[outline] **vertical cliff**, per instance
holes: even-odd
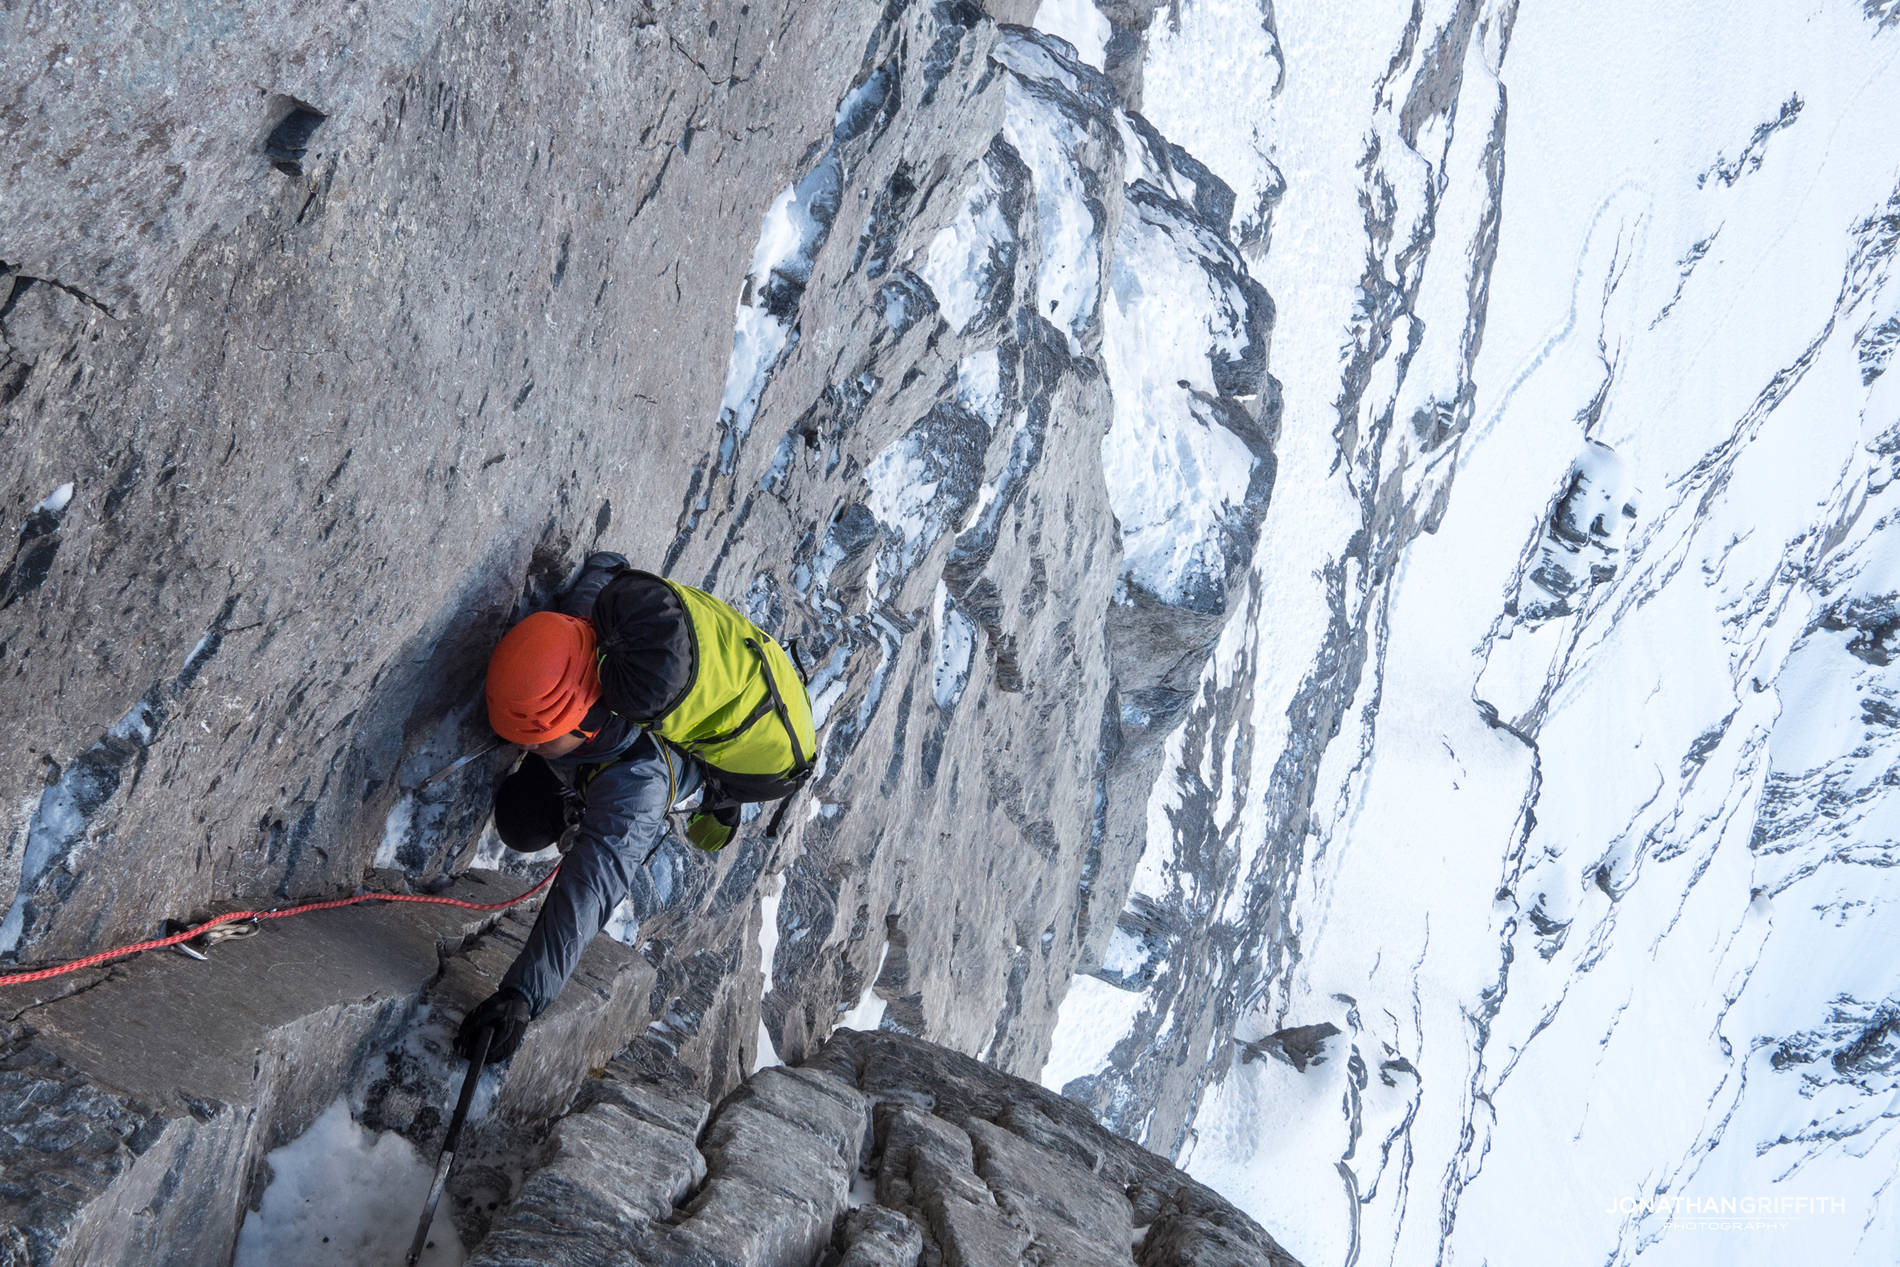
[[[812,1055],[841,1017],[929,1037],[1025,1075],[1037,1072],[1069,977],[1108,937],[1141,841],[1161,744],[1212,650],[1273,487],[1278,388],[1266,370],[1272,307],[1228,231],[1233,191],[1129,107],[1130,85],[1085,65],[1071,45],[1020,26],[1031,6],[945,3],[829,8],[743,4],[343,8],[216,6],[129,27],[98,6],[55,5],[6,16],[0,138],[0,438],[20,457],[0,478],[19,531],[0,581],[0,672],[7,684],[0,783],[0,963],[31,965],[147,935],[162,919],[378,887],[469,885],[479,857],[492,891],[545,864],[502,859],[482,833],[505,753],[428,776],[487,743],[479,675],[498,634],[603,544],[724,595],[804,651],[823,728],[819,769],[783,836],[647,875],[555,1016],[537,1022],[497,1119],[531,1135],[590,1065],[634,1040],[657,1045],[715,1101],[760,1065]],[[3,1068],[17,1090],[17,1159],[66,1153],[66,1126],[86,1122],[80,1179],[6,1194],[19,1252],[37,1264],[109,1251],[217,1259],[266,1178],[261,1159],[353,1087],[358,1114],[429,1141],[440,1070],[390,1054],[429,1049],[504,967],[525,916],[408,942],[370,989],[286,965],[328,955],[320,929],[219,950],[236,967],[266,955],[262,976],[146,964],[93,971],[8,1001]],[[230,1011],[211,1058],[179,1044],[184,1015]],[[198,1077],[253,1044],[299,1072]],[[111,1017],[152,1009],[148,1032],[110,1060],[98,1053]]]

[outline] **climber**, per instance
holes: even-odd
[[[705,855],[685,847],[667,829],[667,812],[700,797],[686,825],[687,841],[704,853],[719,850],[734,836],[742,803],[785,798],[804,782],[815,750],[810,703],[794,666],[779,645],[734,609],[704,592],[631,569],[622,555],[604,552],[590,555],[555,610],[533,613],[508,631],[490,658],[485,686],[490,723],[503,739],[527,749],[520,765],[495,792],[495,830],[509,848],[534,853],[568,837],[572,842],[524,947],[493,994],[467,1014],[458,1033],[457,1050],[468,1057],[483,1030],[491,1031],[489,1060],[506,1060],[516,1051],[530,1021],[554,1001],[589,943],[625,898],[641,922],[670,903]]]

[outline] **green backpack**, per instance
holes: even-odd
[[[817,751],[811,702],[797,667],[781,645],[734,608],[704,591],[638,570],[622,569],[601,592],[593,610],[604,704],[696,759],[724,803],[765,802],[791,796],[809,777]]]

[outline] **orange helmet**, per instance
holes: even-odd
[[[540,744],[578,728],[602,692],[596,662],[596,633],[590,622],[554,612],[532,613],[506,633],[490,658],[486,679],[486,699],[491,726],[504,740],[521,745]]]

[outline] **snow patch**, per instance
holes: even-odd
[[[936,298],[940,311],[956,333],[962,334],[988,310],[990,297],[1006,272],[1013,269],[1016,260],[1012,227],[1002,211],[1000,189],[989,161],[979,164],[980,177],[967,194],[955,218],[929,244],[926,263],[919,269],[919,276]]]
[[[807,281],[817,253],[825,241],[838,204],[843,172],[835,156],[828,156],[805,177],[782,192],[767,211],[736,315],[732,351],[721,403],[722,419],[730,428],[724,446],[733,450],[749,431],[770,374],[795,338],[789,312]],[[722,451],[722,465],[730,455]]]
[[[1105,69],[1106,46],[1113,34],[1112,24],[1100,11],[1093,0],[1042,0],[1036,11],[1033,23],[1035,28],[1063,40],[1073,48],[1077,60],[1098,70]]]
[[[772,987],[776,951],[780,939],[778,914],[784,887],[783,872],[773,876],[770,889],[762,894],[760,901],[761,915],[759,933],[759,945],[760,963],[765,992],[769,993]]]
[[[993,433],[1001,420],[1004,401],[998,349],[990,349],[964,356],[959,364],[956,391],[957,402],[985,422]]]
[[[939,708],[947,713],[954,708],[965,689],[972,665],[975,642],[975,628],[956,606],[942,581],[937,583],[935,607],[936,653],[932,674],[933,698]]]
[[[891,946],[887,940],[881,949],[877,967],[867,976],[865,986],[857,1003],[848,1010],[841,1009],[836,1024],[836,1028],[847,1028],[867,1032],[879,1029],[887,1008],[887,1002],[876,994],[875,985],[881,974]]]
[[[1257,460],[1246,442],[1225,424],[1211,403],[1217,395],[1214,356],[1238,359],[1246,349],[1249,296],[1219,274],[1196,248],[1208,248],[1189,223],[1158,203],[1129,201],[1125,205],[1104,315],[1102,352],[1114,404],[1111,424],[1100,445],[1110,504],[1121,530],[1125,575],[1167,602],[1180,603],[1221,583],[1227,570],[1222,538],[1246,500]]]
[[[864,478],[869,490],[865,504],[877,521],[902,539],[902,553],[912,554],[931,523],[938,481],[930,477],[930,455],[915,431],[901,437],[876,456],[865,469]]]
[[[69,482],[61,485],[34,506],[30,514],[47,514],[56,516],[62,514],[71,501],[75,490],[75,483]]]
[[[400,1263],[407,1251],[433,1177],[433,1166],[401,1134],[372,1132],[353,1121],[345,1098],[333,1101],[304,1134],[269,1153],[265,1160],[272,1177],[258,1209],[247,1214],[239,1232],[232,1267],[358,1267],[362,1263]],[[447,1210],[438,1210],[421,1263],[429,1267],[459,1267],[467,1258]]]
[[[1058,1092],[1074,1080],[1096,1073],[1107,1064],[1116,1045],[1130,1033],[1146,999],[1141,992],[1122,989],[1089,974],[1074,977],[1060,1007],[1049,1054],[1039,1077],[1042,1086]]]
[[[408,841],[415,819],[415,796],[406,792],[398,797],[386,817],[383,836],[374,859],[374,866],[383,869],[399,869],[402,865],[398,857],[401,847]]]

